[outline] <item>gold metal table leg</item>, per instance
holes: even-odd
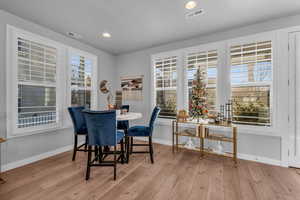
[[[172,151],[174,154],[174,133],[175,135],[174,128],[174,121],[172,121]]]
[[[176,151],[178,152],[179,151],[178,144],[178,133],[177,135],[178,131],[178,122],[176,122],[176,126],[175,130],[176,136]]]
[[[232,132],[233,130],[233,158],[235,166],[236,168],[237,166],[237,127],[233,127]]]

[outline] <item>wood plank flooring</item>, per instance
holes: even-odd
[[[187,151],[183,150],[180,153],[172,154],[171,147],[162,145],[154,144],[155,156],[155,165],[150,163],[149,155],[137,154],[132,155],[129,164],[118,165],[117,174],[117,181],[113,181],[113,168],[99,167],[92,168],[90,181],[85,181],[86,157],[85,153],[79,151],[75,162],[71,161],[71,152],[67,152],[29,165],[3,173],[2,177],[8,181],[4,184],[0,185],[0,199],[3,200],[58,200],[62,199],[67,200],[78,200],[82,199],[89,200],[140,200],[224,200],[293,200],[300,199],[300,175],[298,170],[278,167],[248,161],[240,160],[237,168],[234,167],[231,159],[214,156],[207,156],[201,160],[198,152]]]

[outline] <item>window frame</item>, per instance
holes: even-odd
[[[91,109],[97,109],[97,85],[98,81],[97,81],[98,63],[97,56],[96,56],[85,51],[80,50],[75,48],[69,47],[68,50],[68,90],[68,94],[70,94],[68,101],[68,106],[71,106],[71,94],[72,90],[71,83],[71,77],[72,71],[71,58],[72,54],[74,55],[78,55],[83,56],[91,60],[93,64],[92,69],[92,76],[91,95]]]
[[[179,89],[178,84],[182,82],[182,77],[179,76],[179,75],[181,71],[182,58],[181,57],[182,53],[179,51],[169,51],[171,52],[167,52],[156,54],[151,56],[151,81],[152,85],[151,90],[151,111],[156,105],[156,79],[154,65],[155,67],[155,60],[160,59],[167,57],[177,56],[176,70],[177,76],[176,88],[176,92]],[[179,92],[177,92],[176,104],[177,110],[179,109],[180,105],[182,105],[182,102],[179,97]],[[159,117],[157,118],[161,121],[168,121],[171,119],[175,119],[171,117]]]
[[[221,62],[222,60],[220,59],[224,48],[224,43],[222,42],[218,42],[214,43],[211,43],[197,46],[183,49],[183,63],[182,67],[184,72],[183,75],[184,87],[183,91],[183,95],[184,109],[188,111],[189,109],[189,104],[188,79],[187,60],[189,53],[206,52],[216,50],[218,58],[216,67],[217,71],[216,84],[216,107],[217,109],[222,101],[220,97],[222,95],[218,95],[218,92],[221,85],[218,81],[221,73],[221,66],[222,68]]]
[[[6,79],[6,122],[7,138],[12,138],[25,136],[59,130],[71,128],[72,124],[67,108],[71,105],[71,70],[69,60],[70,60],[69,56],[72,51],[77,52],[91,59],[94,67],[92,68],[91,109],[98,109],[98,94],[97,90],[98,84],[98,56],[85,51],[83,51],[55,41],[39,35],[7,24],[6,27],[6,77],[10,77]],[[56,87],[56,110],[57,116],[56,123],[48,124],[35,127],[18,128],[16,123],[18,112],[17,102],[18,96],[18,83],[17,79],[18,75],[17,56],[17,41],[18,35],[26,39],[55,47],[57,50]]]
[[[229,67],[231,71],[231,59],[230,50],[231,46],[247,44],[258,42],[269,41],[271,41],[272,49],[272,79],[270,87],[270,126],[257,125],[237,124],[237,126],[245,130],[250,132],[251,130],[258,131],[263,130],[269,132],[271,132],[277,128],[277,101],[278,103],[277,96],[277,82],[274,80],[277,80],[277,60],[278,62],[277,53],[276,32],[274,31],[270,31],[272,32],[268,32],[242,37],[237,38],[233,39],[227,41],[226,48],[228,50],[227,57],[227,63],[228,69]],[[230,94],[230,98],[232,93],[231,88],[231,83],[229,88]],[[256,85],[254,84],[248,84],[251,85]]]
[[[270,116],[271,124],[270,126],[263,126],[240,124],[236,124],[240,131],[247,134],[270,135],[278,128],[278,118],[277,114],[278,106],[277,84],[276,80],[278,80],[277,65],[278,60],[277,55],[277,36],[275,31],[261,33],[227,40],[212,43],[202,44],[197,46],[180,49],[173,51],[164,52],[152,55],[151,58],[151,86],[152,92],[151,103],[152,109],[155,105],[155,98],[156,100],[154,89],[155,84],[154,75],[154,59],[158,56],[171,56],[175,54],[179,55],[178,59],[179,63],[177,67],[178,76],[177,95],[177,110],[182,109],[188,110],[188,83],[186,66],[185,66],[188,53],[193,52],[202,51],[217,50],[218,54],[217,77],[216,91],[217,91],[216,107],[218,108],[220,104],[226,103],[231,97],[231,72],[230,47],[234,45],[245,44],[256,42],[271,41],[272,45],[272,80],[270,100],[270,108],[271,112]],[[165,125],[170,125],[170,119],[164,119],[158,118],[158,124]]]
[[[98,57],[95,55],[85,51],[76,48],[70,47],[68,47],[67,50],[66,73],[65,71],[66,77],[65,84],[67,85],[65,86],[66,90],[65,90],[68,95],[66,97],[65,107],[66,109],[65,110],[63,114],[64,121],[63,128],[71,128],[72,126],[72,122],[69,114],[67,110],[67,107],[71,107],[71,100],[72,96],[71,95],[72,91],[71,82],[72,69],[71,60],[71,55],[73,54],[82,55],[91,59],[94,64],[92,68],[92,77],[91,98],[91,109],[95,110],[99,108],[98,105],[98,95],[97,91],[98,83]]]
[[[62,125],[61,118],[62,103],[61,94],[61,89],[59,86],[61,82],[62,78],[60,71],[59,66],[63,66],[63,50],[64,46],[62,44],[27,31],[14,27],[10,25],[7,25],[6,60],[6,75],[11,78],[6,80],[7,100],[7,137],[9,138],[16,137],[38,133],[42,131],[56,129]],[[57,50],[56,87],[56,112],[57,114],[56,123],[47,124],[34,127],[18,128],[16,123],[18,118],[18,105],[17,101],[18,97],[18,66],[17,59],[18,61],[17,50],[17,37],[21,37],[28,40],[51,46],[56,48]]]

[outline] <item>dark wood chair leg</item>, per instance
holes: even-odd
[[[121,163],[124,164],[124,156],[125,158],[124,151],[124,143],[123,138],[120,142],[121,148]]]
[[[149,148],[151,163],[153,164],[154,163],[153,154],[152,138],[153,137],[149,136]]]
[[[131,141],[130,150],[130,154],[132,154],[133,150],[133,137],[131,137]]]
[[[116,149],[117,151],[116,146],[114,146],[114,180],[116,180],[116,175],[117,161],[117,154]]]
[[[99,150],[97,145],[96,147],[95,145],[94,149],[95,161],[98,161]]]
[[[90,167],[91,163],[92,151],[92,147],[90,146],[88,146],[88,152],[87,167],[86,176],[86,180],[89,180],[90,176]]]
[[[126,163],[129,163],[129,159],[130,149],[130,137],[128,136],[126,136],[125,140],[126,138]]]
[[[74,147],[73,152],[72,161],[75,161],[77,149],[78,137],[78,136],[76,133],[74,136]]]
[[[98,159],[99,163],[101,163],[103,159],[103,155],[102,146],[99,146],[99,161]]]
[[[85,140],[85,147],[84,148],[86,153],[87,149],[88,139],[88,135],[86,135]]]

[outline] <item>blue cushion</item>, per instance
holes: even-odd
[[[118,130],[117,133],[117,143],[118,143],[123,139],[125,134],[124,133],[123,131]]]
[[[146,136],[150,136],[150,128],[145,126],[134,126],[128,129],[128,135],[131,136],[142,136],[140,137]]]

